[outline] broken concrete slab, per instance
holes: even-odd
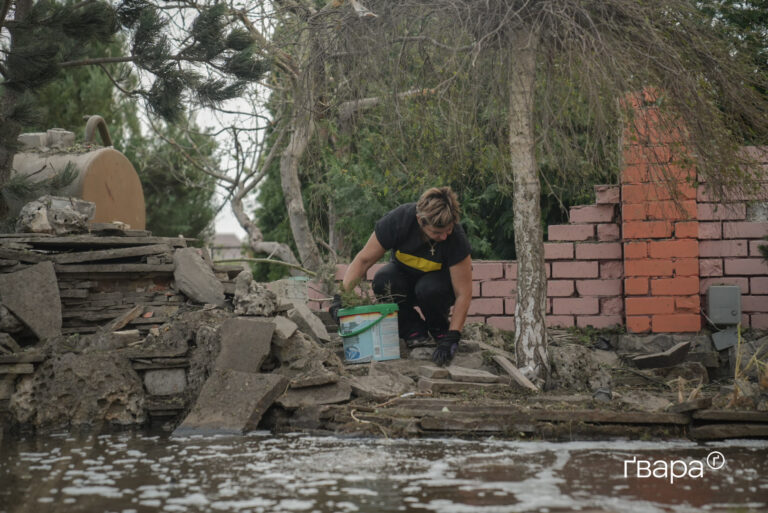
[[[349,401],[352,391],[349,381],[342,380],[336,383],[320,386],[286,390],[275,402],[285,408],[292,409],[314,405],[333,404]]]
[[[240,317],[225,320],[220,327],[221,349],[214,366],[219,369],[229,369],[244,372],[258,373],[260,368],[270,351],[272,338],[275,326],[271,319],[267,320]]]
[[[297,324],[289,319],[280,315],[275,316],[273,320],[275,324],[275,336],[281,339],[285,340],[291,337],[295,333],[298,328]]]
[[[547,382],[554,389],[562,389],[576,391],[594,391],[600,388],[611,388],[611,376],[606,369],[594,356],[595,351],[579,344],[564,343],[557,346],[553,345],[549,349],[552,372],[551,379]]]
[[[383,374],[372,375],[351,378],[350,382],[351,386],[356,396],[378,402],[382,402],[409,392],[415,391],[416,387],[413,381],[408,385],[392,376]]]
[[[305,333],[310,335],[320,342],[325,343],[330,342],[330,337],[322,321],[303,303],[296,303],[288,312],[289,319],[295,323]]]
[[[665,334],[649,335],[642,335],[624,334],[619,336],[616,349],[621,352],[636,353],[663,352],[680,343],[674,339],[672,335]]]
[[[634,356],[631,360],[638,368],[643,369],[666,367],[670,367],[678,364],[684,361],[687,354],[691,346],[689,341],[679,343],[665,351],[649,354]]]
[[[145,388],[150,395],[165,396],[179,394],[183,393],[187,385],[186,378],[186,373],[184,369],[163,369],[161,370],[149,370],[145,372],[143,380]]]
[[[185,295],[196,302],[204,304],[212,304],[222,308],[225,304],[224,288],[220,281],[216,278],[212,269],[206,264],[196,248],[181,248],[174,251],[174,278],[177,288]]]
[[[43,262],[13,273],[0,274],[0,303],[31,329],[34,334],[40,339],[56,337],[61,334],[62,320],[62,309],[57,280],[52,262]]]
[[[260,316],[273,316],[277,310],[277,296],[263,285],[254,281],[250,271],[242,271],[235,277],[235,286],[233,302],[235,315]]]
[[[46,233],[60,235],[71,233],[81,233],[87,231],[87,223],[93,216],[95,212],[95,203],[75,198],[45,195],[24,205],[19,213],[16,228],[17,232]]]
[[[447,366],[447,369],[450,377],[453,381],[462,382],[485,383],[494,383],[503,382],[503,378],[500,379],[500,376],[481,370],[462,367],[454,365]]]
[[[215,369],[203,386],[195,404],[189,414],[173,433],[173,436],[180,436],[226,434],[241,434],[256,429],[264,413],[275,400],[279,396],[285,391],[288,381],[285,377],[273,374],[255,374],[227,369]]]
[[[448,379],[450,376],[449,372],[447,368],[434,366],[430,365],[425,365],[418,368],[420,377],[439,379]]]
[[[508,385],[499,383],[482,383],[460,382],[445,380],[425,378],[421,378],[418,383],[418,390],[424,392],[454,394],[458,394],[476,392],[494,392],[506,390],[510,388]]]
[[[294,377],[290,381],[290,385],[291,389],[297,389],[331,384],[339,382],[340,376],[336,373],[323,368],[318,368],[316,369],[311,369]]]

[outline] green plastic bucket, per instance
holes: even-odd
[[[345,359],[348,363],[365,363],[373,360],[377,361],[399,359],[400,355],[397,312],[398,308],[397,304],[391,303],[384,303],[343,309],[339,310],[339,333],[342,337]]]

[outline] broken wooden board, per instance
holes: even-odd
[[[47,255],[30,251],[12,249],[0,247],[0,258],[30,263],[38,263],[51,259]]]
[[[30,363],[19,363],[15,364],[0,364],[0,375],[9,374],[32,374],[34,371],[34,365]]]
[[[637,368],[644,369],[667,367],[671,367],[682,363],[687,355],[691,345],[691,341],[686,341],[678,344],[665,351],[651,354],[635,356],[631,360]]]
[[[41,362],[45,360],[44,356],[38,353],[20,353],[22,354],[4,355],[0,355],[0,364],[32,363],[37,363]]]
[[[107,260],[152,255],[172,252],[171,246],[167,244],[156,244],[123,248],[78,252],[53,254],[51,258],[56,264],[69,264]]]
[[[710,407],[712,403],[712,398],[706,397],[708,398],[701,398],[683,402],[675,404],[669,407],[668,411],[676,413],[686,413],[698,410],[705,409]]]
[[[162,369],[185,368],[189,367],[189,358],[180,357],[178,358],[165,358],[143,359],[133,359],[132,367],[136,370],[155,370]]]
[[[175,267],[174,264],[149,264],[133,263],[131,264],[105,264],[83,265],[61,264],[56,264],[55,269],[57,274],[62,274],[73,273],[83,274],[122,273],[173,273]]]
[[[506,372],[507,372],[514,381],[525,388],[537,392],[541,390],[534,384],[507,358],[501,354],[495,354],[492,359]]]
[[[713,424],[691,427],[689,431],[689,436],[694,439],[701,440],[710,440],[736,438],[750,438],[755,437],[768,438],[768,424],[759,424],[736,423],[732,424]]]
[[[288,379],[276,374],[256,374],[225,369],[215,369],[203,386],[195,404],[189,414],[173,433],[174,436],[229,434],[243,434],[256,428],[263,415],[276,399],[286,390]]]
[[[44,237],[40,234],[33,236],[29,234],[18,234],[19,236],[13,238],[13,242],[30,244],[34,247],[38,247],[47,249],[52,248],[67,248],[78,247],[101,248],[119,246],[150,245],[151,244],[168,244],[174,247],[186,247],[186,241],[194,239],[159,237],[132,237],[110,236],[79,235],[67,236],[52,236]],[[8,237],[3,235],[2,238]]]
[[[143,313],[144,309],[143,305],[137,305],[132,308],[104,326],[104,331],[109,332],[121,330],[132,321],[137,318]]]
[[[693,418],[699,420],[705,420],[729,422],[768,423],[768,412],[748,410],[718,410],[710,409],[708,410],[700,410],[693,413]]]
[[[498,383],[484,383],[458,382],[447,380],[425,378],[421,377],[418,383],[418,390],[423,392],[430,391],[433,393],[459,394],[471,392],[493,392],[509,390],[509,385]]]
[[[523,417],[519,418],[509,417],[490,416],[470,418],[448,414],[435,414],[433,413],[421,418],[419,422],[421,429],[428,431],[456,431],[474,433],[503,433],[507,432],[522,433],[535,433],[538,431],[535,423],[528,421]]]

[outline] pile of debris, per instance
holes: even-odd
[[[206,251],[188,247],[186,239],[152,237],[149,233],[113,224],[91,226],[90,234],[0,234],[0,424],[43,429],[160,424],[177,435],[245,432],[256,429],[409,436],[442,434],[524,436],[556,438],[623,436],[687,436],[704,439],[750,436],[768,437],[768,335],[754,332],[735,348],[718,352],[709,335],[610,336],[585,343],[575,332],[550,330],[551,378],[543,391],[515,367],[505,334],[487,325],[467,325],[459,352],[450,367],[440,369],[430,362],[432,347],[408,349],[401,340],[400,359],[361,364],[344,364],[342,342],[327,312],[311,312],[302,298],[288,297],[280,283],[259,284],[243,268],[215,266]]]

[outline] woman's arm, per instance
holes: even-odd
[[[381,258],[385,254],[386,250],[379,242],[374,231],[370,237],[363,249],[356,255],[346,271],[342,283],[342,289],[346,291],[354,288],[357,284],[365,275],[369,268]]]
[[[461,332],[465,323],[472,297],[472,273],[471,256],[467,256],[464,260],[450,267],[450,271],[451,281],[456,298],[450,323],[449,330],[456,330]]]

